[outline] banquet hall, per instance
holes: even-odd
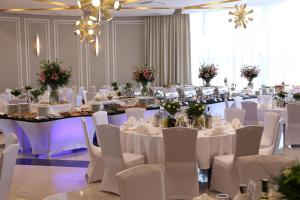
[[[230,200],[300,200],[300,86],[298,57],[300,45],[300,28],[298,24],[300,1],[295,0],[66,0],[0,0],[0,200]]]

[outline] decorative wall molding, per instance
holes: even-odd
[[[59,54],[58,40],[58,36],[59,30],[58,25],[65,25],[63,24],[71,25],[69,24],[74,25],[75,21],[76,20],[53,20],[54,40],[54,55],[55,59],[58,58]],[[83,61],[82,47],[83,49],[82,44],[80,41],[79,37],[77,38],[78,50],[78,84],[79,86],[83,85]]]
[[[48,48],[46,48],[46,53],[48,61],[51,57],[50,34],[50,20],[48,19],[27,18],[24,18],[24,25],[25,43],[25,52],[26,70],[26,83],[28,86],[30,79],[31,81],[31,70],[30,68],[31,64],[30,60],[30,56],[29,52],[31,48],[30,49],[29,40],[29,24],[32,23],[37,23],[46,24],[46,41]]]
[[[0,16],[0,21],[4,21],[15,22],[16,24],[16,30],[17,52],[17,56],[18,70],[17,74],[18,78],[18,87],[22,87],[23,85],[23,76],[22,78],[23,70],[22,55],[22,51],[21,34],[21,27],[20,18],[14,17],[8,17]]]
[[[112,46],[113,50],[112,63],[113,61],[112,65],[113,81],[117,80],[118,79],[116,71],[116,64],[117,56],[116,52],[117,46],[116,48],[117,32],[117,25],[121,25],[128,24],[132,25],[133,24],[141,25],[145,26],[145,21],[143,20],[134,20],[130,21],[130,20],[128,21],[113,21],[112,24],[112,36],[113,34]]]

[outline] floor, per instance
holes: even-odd
[[[54,157],[49,159],[47,158],[39,158],[28,155],[19,155],[13,179],[11,195],[10,196],[10,200],[41,200],[47,196],[57,193],[66,192],[68,199],[75,200],[93,200],[97,199],[106,200],[116,200],[121,199],[117,196],[109,193],[100,192],[99,189],[100,183],[87,184],[85,177],[86,169],[89,159],[86,150],[79,150],[74,152]],[[281,151],[285,155],[300,160],[300,147],[291,149],[285,148]],[[4,140],[3,138],[3,134],[0,134],[0,152],[3,151],[3,145],[1,146]],[[201,192],[206,192],[207,184],[203,184],[199,187]]]

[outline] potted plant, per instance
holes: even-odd
[[[166,101],[164,105],[164,109],[169,113],[169,115],[167,119],[167,127],[175,127],[176,123],[176,120],[175,115],[178,111],[180,107],[181,107],[179,102],[177,101],[172,101],[168,100],[170,101]]]
[[[205,86],[208,87],[210,86],[210,83],[213,78],[217,76],[218,72],[218,68],[213,64],[204,64],[206,63],[202,64],[201,65],[199,69],[199,73],[198,77],[204,80],[205,82]]]
[[[294,95],[293,93],[293,97],[296,101],[300,101],[300,93],[295,93]]]
[[[281,108],[285,106],[285,99],[287,95],[287,93],[282,91],[277,93],[277,99],[276,97],[277,101],[277,107]]]
[[[283,196],[285,199],[289,200],[293,200],[300,199],[300,164],[298,163],[293,163],[293,164],[282,170],[281,174],[278,176],[274,178],[275,183],[279,186],[279,191]]]
[[[55,61],[43,60],[40,65],[39,79],[38,80],[39,84],[43,87],[50,87],[51,91],[50,92],[50,103],[55,104],[57,104],[59,101],[58,88],[66,85],[69,83],[71,76],[71,69],[69,68],[65,68],[61,67],[62,62],[58,61]]]
[[[248,88],[254,89],[253,88],[253,79],[257,77],[260,71],[260,69],[256,66],[245,65],[245,66],[241,68],[241,77],[243,77],[247,79],[248,83]]]
[[[111,85],[113,90],[115,94],[115,96],[119,96],[118,93],[119,87],[119,83],[117,82],[112,82]]]
[[[133,73],[133,80],[135,80],[137,82],[142,84],[142,87],[141,92],[142,96],[147,96],[148,94],[148,90],[147,86],[149,82],[154,82],[155,80],[155,72],[152,68],[145,64],[144,65],[138,66],[135,69]]]
[[[34,102],[38,102],[38,97],[42,95],[44,92],[41,88],[36,88],[31,90],[30,89],[30,93],[32,96],[32,101]]]

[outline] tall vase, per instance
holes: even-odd
[[[147,87],[148,83],[144,82],[144,84],[142,81],[141,85],[142,83],[141,95],[144,96],[148,96],[148,88]]]
[[[50,94],[49,101],[50,104],[57,104],[59,103],[59,99],[58,88],[52,88],[51,86],[50,90]]]
[[[248,88],[253,89],[253,79],[249,79],[248,82]]]

